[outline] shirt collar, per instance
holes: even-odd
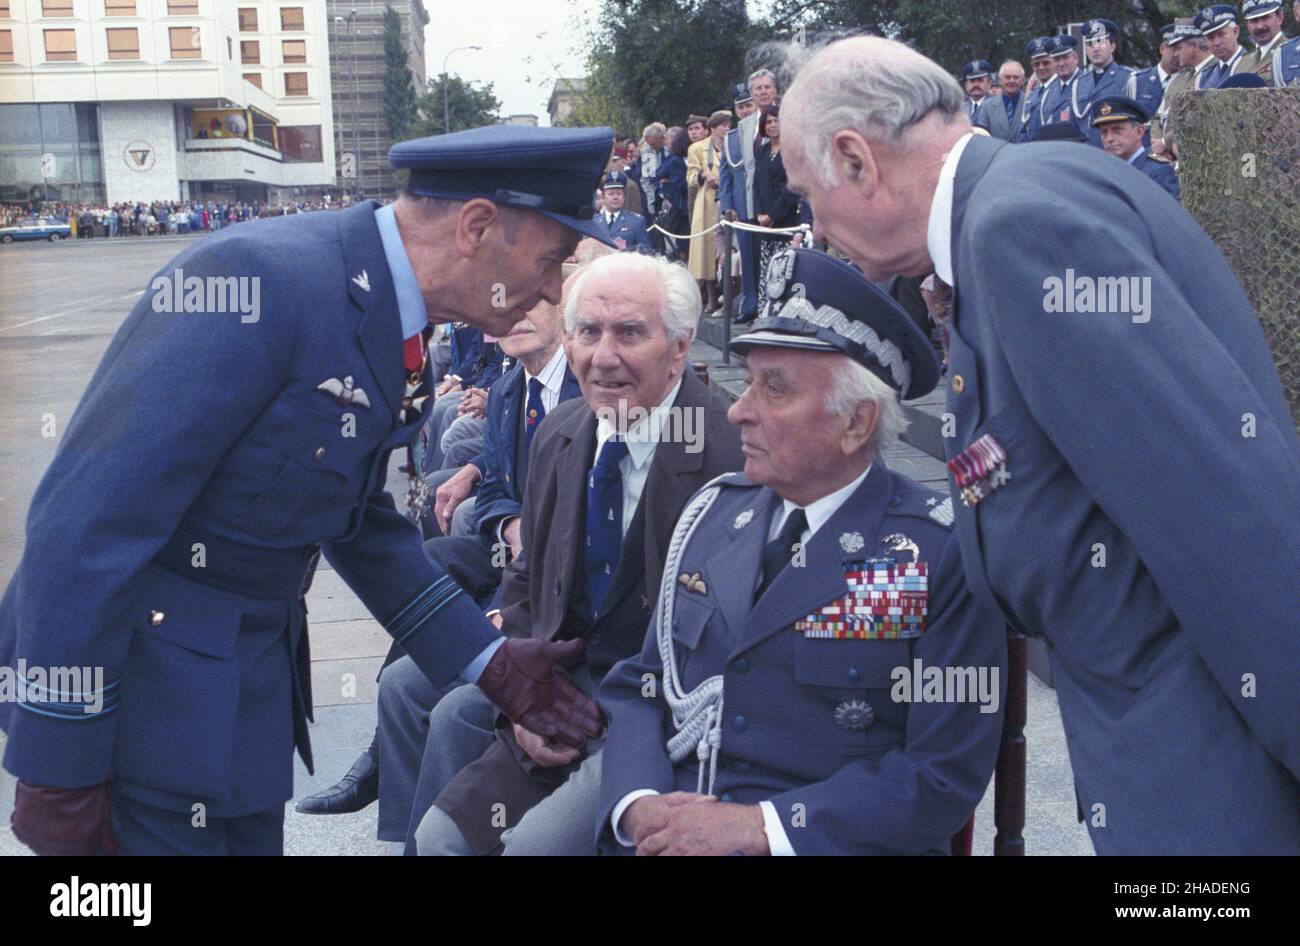
[[[680,378],[664,399],[639,423],[634,426],[624,437],[628,445],[629,456],[635,468],[640,469],[650,460],[657,446],[670,410],[676,399],[682,383]],[[597,429],[596,456],[598,457],[603,446],[616,432],[614,425],[608,418],[601,416],[598,420]]]
[[[536,376],[528,372],[525,367],[524,371],[526,384],[535,377],[539,380],[543,387],[558,394],[561,390],[565,360],[563,345],[558,345],[556,350],[546,364]]]
[[[807,520],[810,539],[834,514],[856,490],[870,472],[870,466],[851,482],[802,508]],[[783,500],[782,516],[777,531],[795,509],[800,507],[788,500]]]
[[[375,216],[386,260],[392,276],[404,340],[421,333],[429,321],[426,304],[401,238],[395,215],[395,204],[388,204],[376,211]]]
[[[1286,38],[1281,30],[1280,30],[1269,43],[1261,47],[1258,47],[1261,59],[1270,52],[1280,43],[1286,40]]]
[[[1128,158],[1128,163],[1135,164],[1140,157],[1145,153],[1145,147],[1139,143],[1138,149]]]
[[[937,277],[950,286],[954,286],[951,250],[951,234],[955,176],[958,163],[965,148],[973,137],[973,133],[967,133],[954,144],[942,165],[930,211],[927,233],[927,247]]]
[[[1193,71],[1196,73],[1202,72],[1212,64],[1218,65],[1219,59],[1211,53],[1205,59],[1195,66]]]
[[[1163,85],[1168,82],[1172,75],[1164,70],[1162,64],[1157,63],[1155,67],[1158,79],[1161,83]]]

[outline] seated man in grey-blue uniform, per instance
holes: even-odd
[[[310,771],[310,665],[303,598],[320,553],[432,681],[475,680],[505,713],[574,746],[600,730],[596,706],[551,671],[581,648],[538,642],[505,642],[467,594],[424,554],[417,528],[397,511],[384,483],[390,453],[416,435],[432,385],[425,354],[432,323],[466,321],[495,336],[507,333],[539,299],[559,300],[562,264],[583,234],[594,234],[588,198],[612,146],[610,129],[548,129],[496,126],[395,145],[391,162],[411,172],[406,193],[392,206],[365,202],[338,213],[293,215],[244,225],[192,244],[158,274],[112,340],[30,505],[25,554],[0,605],[0,666],[28,670],[19,700],[0,703],[0,724],[8,735],[3,765],[19,779],[12,823],[17,838],[40,853],[265,854],[282,852],[284,803],[292,795],[294,747]],[[94,687],[53,686],[42,668],[102,668]]]
[[[1006,654],[1005,623],[973,597],[963,577],[950,500],[888,469],[882,458],[905,424],[898,398],[924,396],[938,383],[938,364],[924,333],[900,307],[849,265],[812,249],[792,249],[774,256],[764,287],[767,302],[753,331],[732,341],[746,357],[747,389],[728,414],[741,433],[745,472],[720,476],[693,497],[677,523],[644,648],[612,669],[597,695],[609,721],[602,768],[597,843],[643,854],[948,854],[951,836],[969,820],[991,777],[998,752]]]
[[[946,333],[949,480],[964,570],[973,592],[1019,632],[1045,639],[1081,809],[1098,854],[1300,853],[1300,688],[1294,686],[1300,651],[1295,602],[1300,575],[1300,444],[1259,318],[1217,247],[1182,207],[1096,149],[1060,144],[1010,148],[973,132],[962,110],[961,90],[941,66],[898,42],[857,36],[825,47],[804,64],[782,107],[788,143],[783,152],[792,184],[809,198],[824,235],[872,277],[933,275],[954,292]],[[882,124],[876,103],[901,97],[913,107]],[[835,112],[824,109],[831,91],[848,104]]]
[[[1180,199],[1180,185],[1172,162],[1149,154],[1142,143],[1149,118],[1138,101],[1126,96],[1109,96],[1094,103],[1091,122],[1093,127],[1101,136],[1102,149],[1126,162],[1149,177],[1176,199]]]

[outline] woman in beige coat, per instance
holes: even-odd
[[[689,272],[703,287],[708,296],[704,314],[710,314],[720,307],[717,277],[717,255],[720,244],[716,239],[716,230],[703,236],[697,236],[715,225],[719,218],[717,195],[723,141],[732,124],[730,112],[720,110],[713,113],[707,124],[709,133],[707,137],[691,145],[687,155],[687,181],[693,207],[689,261]]]

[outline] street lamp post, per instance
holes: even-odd
[[[444,133],[450,133],[448,88],[449,80],[449,75],[447,70],[449,57],[456,52],[464,50],[481,50],[482,47],[477,45],[471,45],[454,48],[444,58],[444,67],[442,75],[442,79],[444,103]]]
[[[362,183],[362,165],[360,149],[359,126],[357,114],[356,55],[355,24],[357,12],[354,7],[347,17],[335,16],[335,23],[340,24],[347,23],[351,55],[349,61],[350,106],[354,148],[353,152],[354,168],[354,181],[351,190],[355,199],[358,183]]]

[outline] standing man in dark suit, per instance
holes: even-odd
[[[1091,149],[1059,144],[1014,149],[970,132],[958,87],[938,65],[897,42],[856,37],[829,46],[804,67],[785,100],[788,178],[810,197],[818,227],[871,278],[932,273],[954,293],[948,334],[948,408],[955,425],[947,446],[956,525],[970,587],[1022,633],[1046,638],[1082,814],[1098,853],[1299,853],[1300,695],[1292,679],[1300,658],[1294,615],[1300,540],[1291,511],[1300,508],[1300,447],[1258,318],[1218,249],[1181,207],[1145,176]],[[882,103],[901,99],[898,122],[881,124]]]
[[[490,127],[396,145],[391,162],[412,172],[407,193],[393,206],[366,202],[337,214],[294,215],[250,224],[193,244],[157,275],[112,341],[30,506],[25,555],[0,605],[0,665],[102,668],[102,679],[76,691],[32,683],[18,702],[0,702],[0,724],[8,734],[4,764],[19,780],[12,823],[16,837],[39,853],[270,854],[283,851],[283,803],[292,795],[294,747],[311,771],[309,659],[302,599],[321,553],[431,679],[477,681],[506,712],[575,745],[599,729],[596,706],[550,672],[572,649],[504,641],[466,594],[423,553],[418,531],[383,488],[390,453],[416,435],[432,382],[425,359],[431,323],[461,320],[502,335],[540,299],[559,300],[561,267],[583,233],[592,234],[589,196],[610,151],[611,130]]]
[[[570,402],[551,414],[536,438],[523,509],[524,556],[510,564],[502,588],[502,629],[508,636],[548,640],[585,639],[586,656],[567,668],[578,687],[590,694],[613,664],[640,649],[673,526],[688,497],[716,475],[741,467],[739,438],[726,420],[727,401],[686,370],[688,348],[701,310],[698,291],[687,269],[655,257],[617,255],[596,260],[580,278],[566,307],[566,345],[586,403]],[[453,775],[420,826],[417,837],[420,854],[489,853],[504,837],[506,853],[591,853],[599,792],[599,741],[570,752],[502,719],[467,734],[464,725],[466,700],[488,706],[474,687],[462,687],[441,701],[430,722],[430,744],[444,755],[438,768]]]

